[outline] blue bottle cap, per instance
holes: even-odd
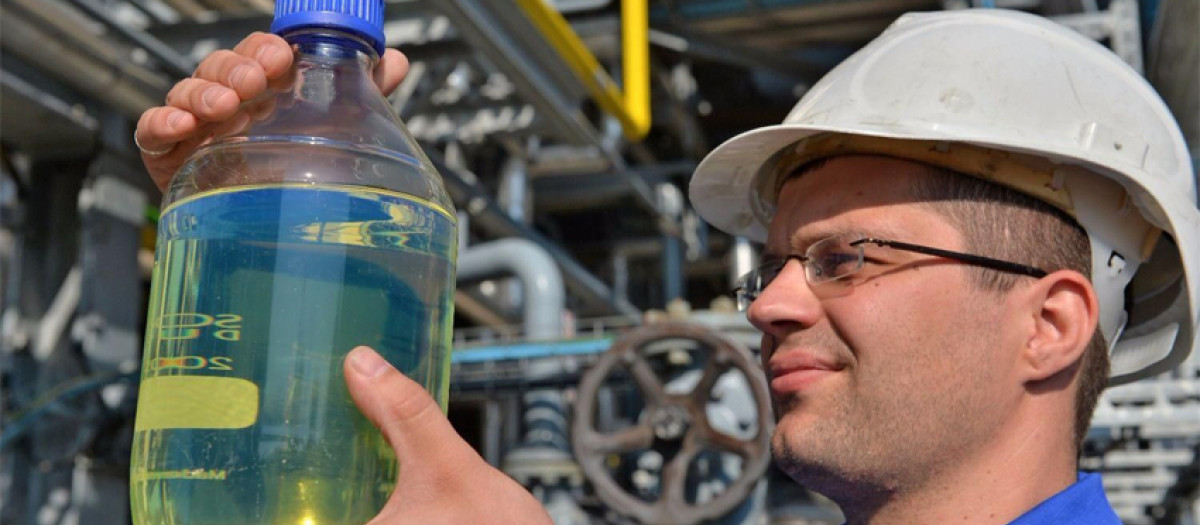
[[[384,4],[383,0],[277,0],[274,20],[271,26],[271,32],[280,35],[293,30],[304,28],[331,28],[353,33],[366,39],[381,56],[385,48],[385,39],[383,31],[383,18]]]

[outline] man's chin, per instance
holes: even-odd
[[[807,440],[812,439],[816,427],[820,426],[822,418],[816,412],[811,404],[807,404],[792,400],[785,400],[777,403],[777,416],[773,438],[788,436],[801,440]]]
[[[886,468],[863,456],[863,450],[848,443],[836,443],[813,439],[815,430],[810,427],[807,434],[792,435],[785,439],[779,434],[773,437],[771,445],[775,465],[791,479],[808,489],[823,495],[844,508],[848,505],[856,505],[867,508],[887,499],[897,489],[894,480],[886,474]]]
[[[830,465],[813,457],[799,454],[792,450],[780,451],[777,447],[773,447],[773,455],[776,466],[790,478],[806,488],[828,496],[833,497],[838,491],[834,488],[845,484],[844,478],[838,470]]]
[[[819,443],[814,443],[805,433],[806,429],[804,425],[789,425],[786,416],[777,423],[771,442],[771,450],[774,462],[780,469],[798,482],[803,482],[800,478],[807,478],[809,473],[815,470],[826,470],[821,465],[821,458],[825,455]]]
[[[855,452],[849,443],[834,443],[827,440],[831,433],[821,431],[814,420],[801,414],[790,413],[783,416],[777,424],[771,442],[772,455],[777,466],[794,480],[812,489],[825,493],[824,487],[833,487],[845,482],[849,478],[858,478],[862,474],[854,472],[858,458],[853,457]]]
[[[863,476],[849,470],[847,465],[835,458],[815,454],[815,450],[798,450],[792,445],[777,446],[773,442],[772,453],[776,466],[790,478],[805,488],[821,494],[841,505],[855,498],[861,491],[863,496],[873,484],[864,482]]]

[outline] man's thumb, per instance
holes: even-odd
[[[457,434],[435,401],[422,386],[402,374],[370,348],[361,345],[350,352],[345,360],[344,373],[350,394],[363,414],[378,427],[395,450],[402,464],[407,460],[428,459],[439,451],[456,450],[455,441],[469,447]]]

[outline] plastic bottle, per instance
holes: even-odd
[[[374,84],[370,75],[383,49],[382,0],[280,0],[272,30],[290,42],[296,58],[290,75],[270,87],[269,94],[243,104],[243,130],[199,148],[175,175],[164,198],[151,293],[131,471],[133,523],[191,525],[286,524],[307,525],[364,523],[376,514],[391,494],[398,467],[389,445],[349,399],[341,364],[354,345],[369,345],[412,378],[422,383],[446,409],[456,234],[455,214],[440,178]]]

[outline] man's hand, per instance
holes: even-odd
[[[369,348],[359,346],[348,355],[343,371],[349,390],[360,410],[379,428],[394,449],[400,465],[398,480],[394,493],[379,515],[367,525],[422,525],[472,523],[503,524],[551,524],[550,518],[529,492],[506,475],[487,464],[454,430],[436,403],[422,387],[396,370]]]
[[[142,152],[142,159],[156,185],[163,191],[174,174],[193,151],[208,140],[214,129],[238,129],[248,123],[251,116],[242,110],[242,104],[267,90],[270,83],[281,78],[289,71],[293,58],[289,45],[279,36],[266,33],[254,33],[243,40],[232,50],[220,50],[212,53],[201,62],[192,77],[180,81],[168,93],[165,105],[147,110],[140,117],[135,135]],[[385,95],[397,87],[408,71],[408,60],[396,49],[386,49],[374,72],[374,79]]]

